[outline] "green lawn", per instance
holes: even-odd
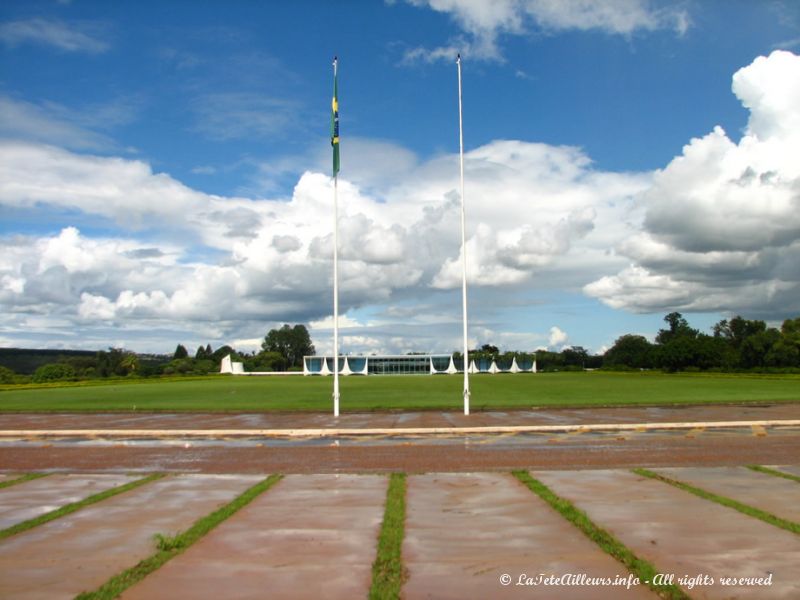
[[[800,379],[796,376],[775,377],[712,375],[671,375],[656,373],[615,373],[590,372],[504,375],[475,375],[470,378],[472,393],[471,406],[472,410],[566,406],[599,406],[800,401]],[[245,412],[284,411],[328,411],[332,409],[332,377],[243,377],[217,376],[200,380],[178,381],[145,380],[135,383],[26,389],[6,389],[0,392],[0,411],[222,411]],[[382,376],[341,378],[341,412],[355,411],[427,409],[461,410],[463,376]]]

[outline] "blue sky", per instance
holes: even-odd
[[[340,58],[343,347],[348,352],[450,351],[459,347],[460,325],[456,51],[463,53],[466,179],[471,341],[522,350],[578,344],[599,352],[625,332],[654,336],[665,313],[679,309],[700,329],[734,313],[775,322],[800,314],[800,165],[800,58],[800,9],[791,1],[602,2],[531,0],[420,0],[385,2],[10,2],[0,6],[0,337],[2,346],[100,348],[110,345],[166,353],[178,342],[255,348],[268,329],[282,323],[307,322],[319,351],[330,349],[332,196],[328,136],[333,54]]]

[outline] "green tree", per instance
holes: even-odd
[[[671,372],[679,371],[693,364],[693,339],[688,336],[673,337],[664,343],[659,344],[658,348],[655,355],[658,366]]]
[[[800,367],[800,317],[793,319],[788,319],[783,322],[781,329],[781,346],[780,350],[783,354],[785,362],[790,363],[784,366]],[[795,357],[793,361],[791,357]]]
[[[131,352],[127,352],[124,356],[120,362],[120,368],[125,370],[129,374],[134,373],[138,371],[140,366],[140,362],[138,357],[135,353]]]
[[[40,383],[63,380],[74,380],[76,377],[75,369],[71,365],[60,363],[52,363],[41,366],[37,369],[33,376],[34,383]]]
[[[306,355],[311,355],[315,353],[315,349],[312,343],[307,328],[303,325],[298,324],[293,327],[286,324],[279,329],[273,329],[268,332],[261,346],[263,351],[270,352],[276,352],[285,358],[288,367],[302,366],[302,358]]]
[[[173,355],[173,359],[181,359],[188,358],[188,352],[186,348],[182,344],[178,344]]]
[[[564,359],[562,353],[553,352],[546,350],[536,350],[535,355],[537,366],[537,370],[543,371],[552,370],[557,370],[564,367]]]
[[[660,329],[656,337],[656,344],[665,344],[670,341],[682,337],[695,337],[699,334],[698,330],[691,328],[685,318],[678,312],[672,312],[664,317],[664,321],[669,324],[669,329]]]
[[[767,327],[765,321],[755,320],[749,320],[737,315],[729,321],[723,320],[713,326],[713,331],[714,337],[719,337],[724,339],[730,343],[732,347],[738,351],[747,337],[766,331]]]
[[[194,368],[194,360],[185,356],[184,358],[178,358],[171,361],[163,367],[163,372],[165,375],[184,374],[190,374]]]
[[[782,337],[776,341],[774,345],[768,350],[764,358],[765,365],[772,367],[800,367],[800,348],[787,339]]]
[[[770,328],[749,336],[743,342],[741,348],[741,365],[746,368],[755,368],[769,366],[767,362],[767,357],[772,349],[781,339],[781,333],[776,329]]]
[[[16,373],[12,370],[4,366],[0,366],[0,383],[5,384],[10,384],[15,382],[16,377]]]
[[[241,357],[232,347],[227,345],[223,345],[211,354],[210,358],[218,365],[223,358],[228,355],[232,355],[232,360],[239,362],[241,361]]]
[[[584,369],[589,355],[587,350],[580,346],[574,346],[563,349],[561,353],[563,358],[564,366],[581,367],[579,368]]]
[[[112,375],[126,375],[128,371],[122,365],[123,360],[128,353],[122,349],[114,348],[109,348],[108,351],[99,351],[96,356],[97,364],[96,371],[99,376],[104,377],[108,377]]]
[[[800,344],[800,317],[793,319],[786,319],[783,323],[781,329],[782,335],[788,338],[795,343]]]
[[[283,355],[278,352],[266,351],[262,351],[254,356],[246,358],[244,361],[246,371],[285,371],[288,367],[287,359]]]
[[[606,351],[603,358],[603,365],[611,367],[618,366],[625,366],[636,369],[651,368],[654,366],[653,357],[653,345],[644,337],[640,335],[628,334],[620,337],[616,340],[613,346]]]

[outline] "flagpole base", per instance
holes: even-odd
[[[334,408],[334,417],[338,417],[339,415],[339,402],[340,398],[338,393],[334,393],[332,397],[333,398]]]
[[[470,412],[470,391],[467,389],[465,389],[463,394],[464,400],[464,414],[469,416]]]

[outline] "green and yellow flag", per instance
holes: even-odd
[[[331,122],[331,143],[333,150],[333,176],[336,177],[340,169],[339,133],[338,95],[337,72],[337,66],[338,60],[335,56],[333,64],[334,68],[334,87],[332,103]]]

